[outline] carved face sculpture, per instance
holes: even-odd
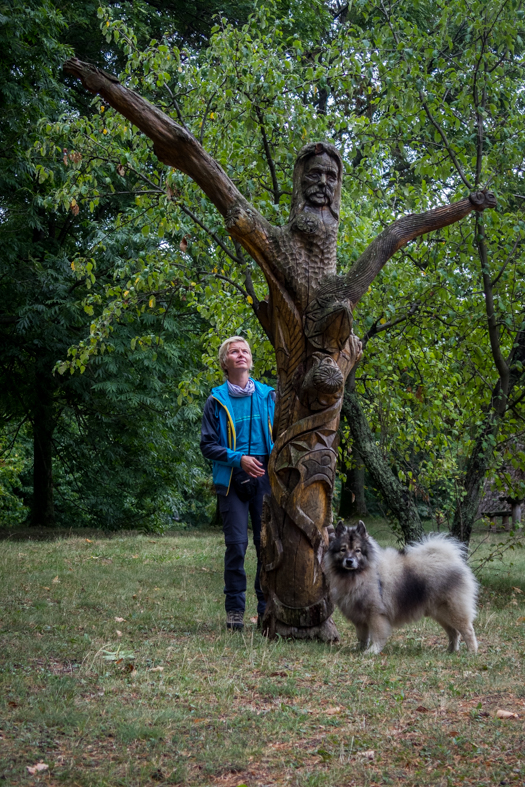
[[[333,201],[339,177],[337,165],[334,159],[325,152],[320,155],[315,155],[308,159],[305,164],[301,185],[305,201],[314,207],[319,208],[331,205]]]
[[[293,191],[290,218],[290,224],[304,232],[315,232],[318,226],[315,221],[315,214],[323,214],[323,222],[331,222],[335,225],[339,219],[339,213],[343,168],[341,157],[335,146],[325,142],[310,143],[300,150],[295,165],[293,177]],[[297,225],[297,221],[302,222],[301,226]]]

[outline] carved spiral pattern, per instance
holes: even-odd
[[[312,381],[315,388],[321,393],[330,394],[334,394],[343,387],[344,383],[343,375],[338,366],[330,359],[320,363],[314,372]]]

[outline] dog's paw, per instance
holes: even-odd
[[[378,655],[382,652],[383,645],[379,643],[372,643],[363,651],[363,655],[372,656]]]

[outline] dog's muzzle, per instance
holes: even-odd
[[[344,559],[343,563],[343,567],[348,570],[354,570],[358,568],[358,562],[356,558],[350,557],[348,557]]]

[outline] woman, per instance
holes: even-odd
[[[248,513],[251,519],[254,543],[257,555],[257,567],[254,587],[257,595],[258,624],[260,625],[265,608],[265,601],[260,585],[260,550],[262,506],[264,495],[271,493],[267,470],[268,458],[273,446],[271,431],[274,413],[275,394],[272,388],[250,378],[249,374],[252,367],[252,357],[249,345],[243,337],[233,336],[223,342],[219,350],[219,361],[227,379],[224,384],[213,389],[204,409],[200,444],[203,455],[213,462],[213,477],[223,524],[226,551],[224,568],[226,625],[230,630],[242,630],[244,626],[246,579],[244,561],[248,543]]]

